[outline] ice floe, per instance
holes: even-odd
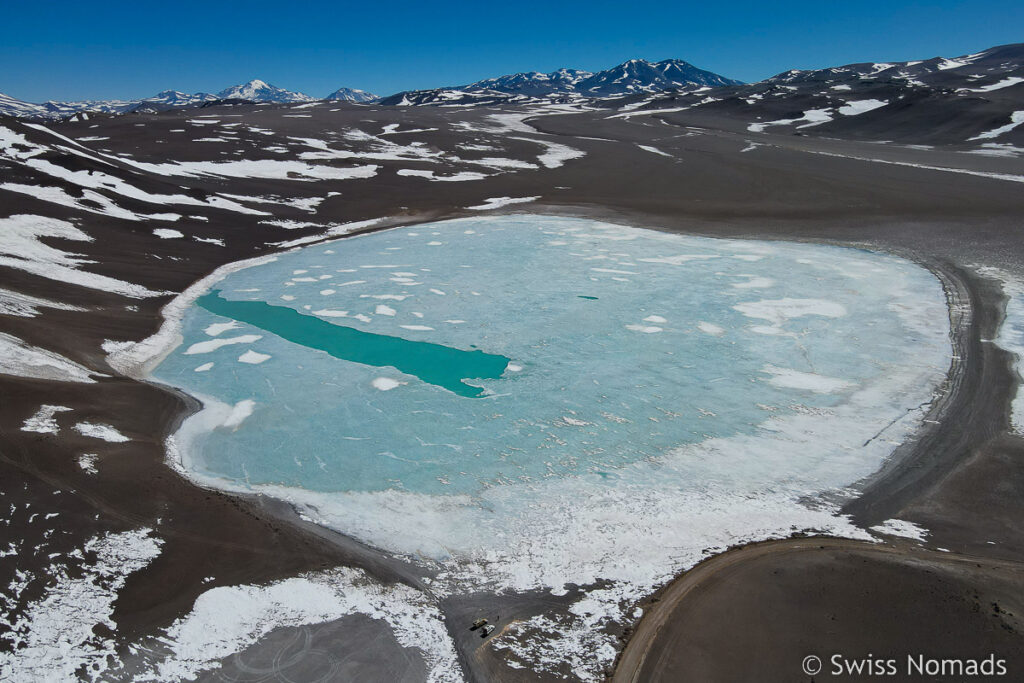
[[[270,359],[273,356],[256,352],[257,351],[249,350],[238,357],[238,362],[255,365],[260,364]]]
[[[262,335],[249,334],[234,337],[222,338],[192,344],[184,353],[188,355],[209,353],[225,346],[237,344],[248,344],[262,339]]]
[[[767,363],[762,369],[763,373],[771,375],[767,382],[779,387],[811,391],[815,393],[827,394],[848,389],[854,385],[850,382],[837,378],[827,377],[813,373],[797,371],[792,369],[776,367]]]
[[[722,336],[726,331],[721,326],[711,323],[702,321],[697,323],[697,328],[704,333],[714,336]]]
[[[375,389],[382,391],[388,391],[398,387],[405,383],[392,378],[382,377],[378,377],[373,379],[371,383]]]

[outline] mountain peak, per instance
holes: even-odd
[[[312,101],[314,98],[301,93],[289,91],[275,86],[260,79],[253,79],[245,83],[230,87],[217,93],[218,99],[237,99],[258,102],[270,102],[281,103],[304,102]]]
[[[359,103],[364,103],[373,102],[381,99],[380,96],[374,94],[363,90],[344,87],[342,87],[328,95],[325,99],[335,101],[345,101]]]
[[[581,81],[578,85],[579,92],[589,96],[610,97],[646,92],[654,92],[698,86],[707,86],[714,87],[739,84],[740,82],[696,67],[681,59],[667,59],[654,63],[642,58],[632,58],[615,67],[595,74]]]

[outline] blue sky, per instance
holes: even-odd
[[[121,2],[57,2],[6,2],[0,27],[0,91],[23,100],[133,98],[151,95],[160,90],[213,91],[254,78],[320,97],[343,85],[389,94],[400,90],[458,84],[515,71],[547,71],[566,66],[598,71],[636,56],[653,60],[676,57],[726,76],[753,82],[790,68],[814,68],[860,61],[902,60],[964,54],[999,44],[1024,41],[1024,1],[843,2],[628,2],[607,0],[527,2],[320,1],[296,2]]]

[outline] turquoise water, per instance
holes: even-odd
[[[479,397],[484,389],[465,384],[464,380],[471,378],[500,378],[511,359],[477,350],[468,351],[437,344],[378,334],[328,322],[285,306],[256,301],[236,301],[222,298],[219,290],[198,298],[196,304],[215,315],[246,323],[290,342],[312,349],[322,350],[336,358],[375,367],[391,367],[431,384],[444,388],[460,396]]]
[[[184,342],[155,369],[156,378],[235,409],[233,417],[192,431],[188,463],[197,473],[247,486],[273,485],[328,494],[405,494],[454,501],[497,515],[492,493],[506,489],[527,492],[559,480],[595,481],[608,488],[634,485],[636,464],[657,468],[682,447],[771,433],[780,420],[836,415],[867,390],[902,378],[941,374],[942,293],[933,276],[908,261],[863,251],[815,245],[692,238],[577,219],[513,216],[451,221],[390,230],[284,253],[276,261],[231,274],[187,312],[183,324]],[[879,464],[854,453],[830,459],[803,444],[776,457],[734,461],[689,455],[672,472],[678,490],[764,486],[783,490],[794,482],[849,483]],[[864,407],[881,426],[907,413],[910,396],[878,390]],[[836,435],[846,425],[835,418]]]

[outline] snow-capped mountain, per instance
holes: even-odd
[[[223,100],[241,100],[255,102],[291,103],[315,101],[313,97],[273,86],[261,80],[255,79],[246,83],[225,89],[216,94],[202,93],[186,93],[174,90],[165,90],[145,99],[121,100],[75,101],[71,102],[50,101],[40,104],[25,102],[0,93],[0,114],[24,118],[38,118],[55,119],[67,117],[80,112],[119,114],[134,112],[155,112],[173,109],[200,106],[208,102]],[[356,102],[374,101],[378,96],[358,90],[341,88],[326,99],[345,99]]]
[[[903,81],[910,85],[925,84],[938,87],[944,84],[957,85],[964,76],[981,78],[985,73],[1019,72],[1024,65],[1024,44],[1012,44],[992,48],[976,53],[953,58],[935,57],[929,59],[903,62],[858,63],[815,70],[790,70],[767,79],[762,82],[793,85],[827,82],[854,81],[863,79]],[[966,74],[961,68],[971,66],[971,74]]]
[[[218,99],[215,95],[204,93],[190,94],[173,90],[165,90],[154,96],[136,102],[130,111],[163,111],[174,108],[196,106],[200,105],[205,102],[214,101]]]
[[[524,98],[566,99],[619,97],[640,93],[650,93],[697,87],[719,87],[742,83],[696,67],[684,61],[671,59],[653,63],[640,59],[633,59],[612,68],[595,73],[573,69],[561,69],[552,73],[526,72],[496,77],[461,86],[399,93],[382,100],[382,104],[410,105],[429,104],[487,104],[519,102]]]
[[[267,83],[258,79],[254,79],[245,83],[227,88],[217,93],[217,98],[223,100],[242,100],[254,102],[293,103],[308,102],[317,99],[304,94],[286,90]]]
[[[345,101],[359,103],[367,103],[379,100],[380,96],[374,94],[363,90],[342,87],[326,96],[325,100],[332,101]]]
[[[205,93],[189,94],[168,89],[148,98],[131,100],[74,101],[70,102],[48,101],[42,104],[28,103],[0,93],[0,115],[7,115],[24,118],[63,118],[82,112],[117,114],[133,112],[154,112],[177,108],[202,105],[202,103],[219,99],[215,96]]]
[[[732,85],[741,85],[741,81],[727,78],[706,70],[700,69],[682,60],[670,59],[654,63],[639,59],[632,59],[617,66],[595,74],[579,82],[576,89],[582,94],[593,97],[613,97],[642,92],[657,92],[697,86],[718,87]]]
[[[18,117],[32,117],[45,115],[46,109],[42,105],[25,102],[9,96],[0,92],[0,114]]]
[[[461,88],[465,91],[480,91],[487,90],[511,94],[519,94],[529,96],[543,96],[555,93],[563,93],[574,92],[578,83],[594,74],[590,72],[574,69],[563,68],[550,73],[530,72],[519,73],[482,80]]]
[[[130,110],[141,101],[124,101],[120,100],[98,101],[86,101],[68,102],[50,101],[40,104],[25,102],[0,93],[0,115],[7,115],[28,118],[60,118],[84,111],[103,113],[123,113]]]

